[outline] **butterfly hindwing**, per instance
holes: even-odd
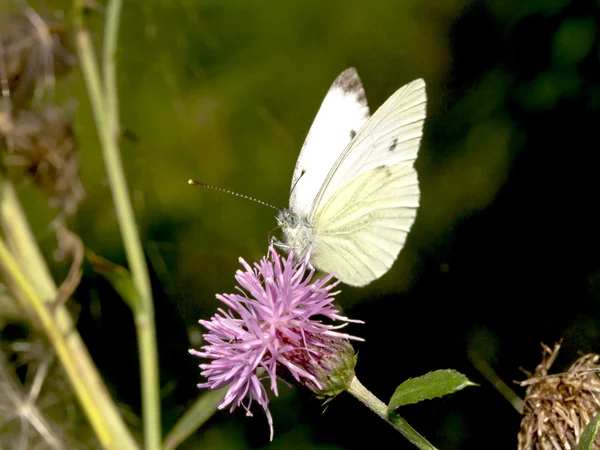
[[[362,84],[355,69],[349,68],[340,74],[332,84],[318,112],[307,136],[296,164],[292,181],[292,189],[290,199],[290,207],[297,213],[306,215],[310,209],[321,186],[328,175],[330,169],[338,159],[351,140],[369,118],[369,111]]]
[[[355,178],[334,193],[316,213],[313,232],[313,254],[311,262],[325,272],[334,272],[338,278],[347,284],[358,286],[364,285],[378,278],[388,271],[404,244],[407,235],[414,221],[419,203],[419,192],[416,173],[410,164],[399,163],[391,166],[379,166]]]

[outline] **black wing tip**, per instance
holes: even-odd
[[[335,80],[332,86],[333,87],[341,89],[345,93],[350,93],[357,94],[360,99],[365,97],[363,86],[359,76],[355,68],[351,67],[342,72]]]

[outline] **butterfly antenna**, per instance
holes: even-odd
[[[194,186],[210,189],[225,193],[252,201],[279,211],[280,209],[270,204],[260,200],[232,191],[215,186],[202,183],[192,179],[188,180],[188,184]]]

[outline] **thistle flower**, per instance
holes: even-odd
[[[331,283],[333,275],[312,282],[314,269],[308,270],[308,256],[295,265],[292,252],[287,258],[281,256],[271,247],[266,257],[252,267],[240,258],[244,270],[238,270],[235,277],[239,285],[237,294],[216,295],[229,309],[221,308],[209,321],[201,320],[201,324],[209,331],[204,336],[206,343],[200,351],[190,350],[191,354],[212,360],[200,366],[207,381],[197,386],[201,388],[219,389],[229,385],[228,391],[218,409],[231,405],[230,411],[241,405],[249,414],[253,400],[263,407],[269,424],[271,441],[273,437],[273,422],[268,406],[268,393],[263,381],[270,380],[269,387],[278,396],[277,379],[292,380],[308,388],[320,396],[333,396],[347,389],[354,376],[355,356],[349,340],[363,340],[337,331],[349,322],[356,322],[340,315],[333,303],[337,282]],[[336,325],[322,323],[322,318],[343,323]]]

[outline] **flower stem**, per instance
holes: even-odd
[[[200,428],[214,413],[226,394],[228,386],[219,390],[208,390],[199,397],[185,412],[178,420],[168,433],[164,441],[164,450],[174,450],[186,439]]]
[[[362,403],[374,412],[393,427],[418,448],[422,450],[436,450],[436,448],[423,437],[402,418],[396,414],[389,418],[386,405],[362,385],[356,377],[354,377],[347,391],[355,397]]]
[[[103,67],[105,80],[103,88],[89,35],[83,26],[83,6],[81,0],[74,0],[77,49],[101,145],[118,221],[132,278],[136,289],[142,301],[139,310],[134,312],[140,357],[145,448],[150,450],[160,448],[161,437],[160,405],[154,309],[148,272],[122,166],[118,145],[118,109],[115,56],[121,0],[111,0],[108,5],[105,30]]]
[[[102,57],[104,89],[106,101],[107,132],[117,140],[120,126],[116,74],[116,55],[120,17],[122,6],[122,0],[113,0],[108,3],[106,11],[106,19],[104,32],[103,53]]]

